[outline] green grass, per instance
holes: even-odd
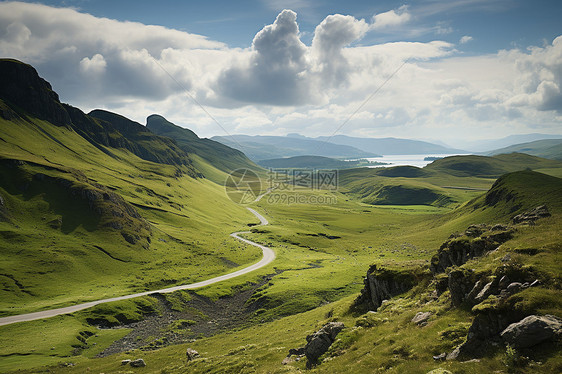
[[[245,245],[227,235],[257,221],[245,208],[230,201],[221,186],[205,179],[195,179],[184,173],[180,167],[149,162],[138,158],[127,151],[112,149],[112,158],[65,127],[58,127],[40,120],[8,122],[0,119],[3,143],[1,158],[21,160],[26,164],[19,165],[11,161],[2,161],[2,182],[0,194],[5,201],[9,220],[0,222],[1,273],[0,314],[6,315],[33,311],[168,286],[194,282],[232,271],[231,262],[223,261],[222,257],[241,266],[257,261],[262,254],[258,248]],[[59,182],[41,182],[33,177],[42,174],[77,187],[76,192],[89,189],[102,191],[95,185],[101,185],[107,191],[117,191],[123,198],[122,209],[135,209],[140,215],[139,223],[149,224],[151,243],[142,240],[135,244],[128,243],[121,234],[122,231],[133,235],[142,233],[133,219],[120,222],[124,229],[118,230],[105,226],[117,205],[100,206],[92,210],[80,194],[72,195],[73,188],[61,187]],[[97,214],[98,208],[109,213]],[[63,221],[59,228],[56,221]]]

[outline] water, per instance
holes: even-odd
[[[426,157],[438,157],[443,158],[445,157],[458,155],[460,154],[418,154],[416,155],[387,155],[382,157],[368,158],[366,159],[370,161],[381,162],[387,163],[387,165],[371,166],[372,167],[388,167],[408,165],[413,166],[419,167],[423,167],[429,164],[434,161],[427,161],[423,159]]]

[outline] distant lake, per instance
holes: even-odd
[[[458,155],[460,154],[419,154],[417,155],[387,155],[382,157],[368,158],[366,160],[372,161],[388,163],[388,165],[372,166],[373,167],[388,167],[408,165],[413,166],[419,167],[423,167],[429,164],[434,161],[425,161],[424,158],[429,157],[437,157],[441,158]]]

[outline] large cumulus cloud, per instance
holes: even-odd
[[[240,62],[222,72],[217,83],[217,88],[220,93],[237,101],[269,104],[276,105],[291,105],[310,102],[310,93],[306,73],[309,69],[309,63],[307,59],[307,48],[300,40],[296,13],[290,10],[283,10],[277,17],[274,23],[265,27],[257,33],[253,41],[251,55],[246,61]]]

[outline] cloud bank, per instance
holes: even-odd
[[[257,32],[249,49],[232,48],[203,36],[158,26],[100,18],[71,9],[16,2],[1,2],[0,7],[0,52],[2,56],[20,59],[35,66],[41,75],[51,82],[63,100],[87,110],[99,107],[117,111],[142,123],[148,114],[159,113],[204,135],[224,134],[189,97],[193,97],[204,106],[231,132],[280,134],[299,132],[309,135],[329,135],[359,107],[364,106],[345,127],[345,133],[361,136],[384,136],[461,138],[514,132],[559,131],[562,112],[562,36],[543,46],[501,51],[491,55],[464,57],[458,49],[473,39],[465,35],[456,45],[440,40],[425,42],[398,42],[362,45],[362,40],[367,34],[407,28],[419,17],[406,6],[373,15],[367,20],[339,14],[329,15],[316,26],[310,46],[301,41],[297,15],[293,10],[283,9],[273,22]],[[392,75],[385,87],[369,102],[364,101]]]

